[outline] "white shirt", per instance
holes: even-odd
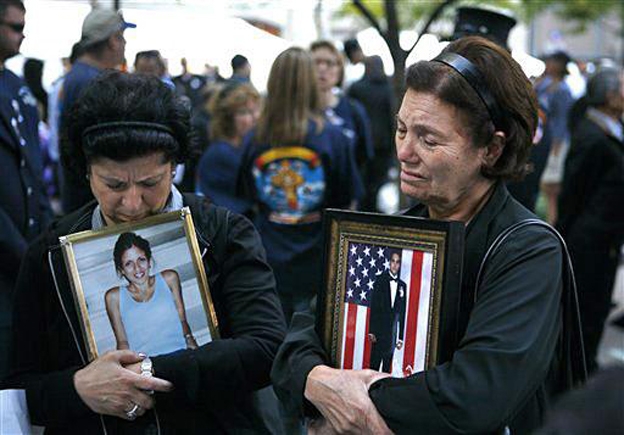
[[[396,295],[398,288],[398,280],[396,281],[390,281],[391,299],[391,306],[393,309],[395,303]],[[389,273],[390,276],[393,280],[398,278],[399,277],[395,276],[390,272]]]

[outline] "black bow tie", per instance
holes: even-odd
[[[390,281],[398,282],[398,277],[394,278],[390,277]]]

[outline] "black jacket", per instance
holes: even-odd
[[[566,159],[562,189],[559,199],[559,217],[557,226],[566,240],[573,240],[588,246],[606,246],[618,249],[624,241],[624,208],[621,203],[624,193],[624,142],[611,135],[590,118],[585,117],[572,133],[570,150]]]
[[[156,400],[157,417],[162,433],[264,433],[269,432],[253,405],[252,391],[269,384],[269,372],[276,350],[283,338],[285,325],[275,288],[275,283],[258,235],[248,220],[191,195],[185,195],[184,201],[191,209],[222,337],[193,351],[187,350],[151,358],[158,377],[171,381],[176,388],[170,393],[157,393]],[[80,399],[73,385],[73,374],[86,364],[79,353],[86,354],[67,274],[58,240],[58,236],[89,229],[95,203],[91,203],[52,226],[49,231],[29,248],[18,280],[14,312],[11,386],[25,388],[32,423],[46,426],[48,433],[100,433],[105,425],[108,433],[139,433],[156,427],[155,412],[131,422],[112,417],[101,417],[91,411]]]
[[[388,378],[375,382],[369,390],[370,397],[390,429],[399,434],[415,434],[498,433],[507,425],[513,434],[529,434],[542,422],[552,393],[566,387],[560,377],[563,373],[562,360],[567,361],[571,352],[564,354],[557,345],[572,338],[567,333],[566,294],[562,294],[566,272],[561,245],[551,232],[539,226],[529,226],[514,233],[491,258],[484,270],[478,289],[478,299],[473,305],[476,277],[482,260],[488,248],[502,231],[516,223],[534,216],[511,197],[503,184],[499,183],[488,202],[466,228],[463,274],[459,319],[461,340],[456,344],[451,360],[404,379]],[[314,318],[295,314],[289,332],[276,358],[272,372],[274,387],[280,398],[302,410],[311,405],[302,398],[306,379],[312,368],[329,360],[314,329]],[[407,214],[426,217],[426,207],[418,205]]]

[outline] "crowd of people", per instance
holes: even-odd
[[[264,96],[252,85],[250,60],[238,53],[232,57],[232,77],[191,73],[184,58],[182,75],[173,78],[157,49],[137,52],[132,68],[125,67],[125,42],[135,27],[116,11],[94,8],[83,21],[81,39],[72,47],[65,74],[46,92],[41,85],[42,62],[27,61],[22,79],[4,67],[4,62],[17,54],[24,36],[25,8],[21,0],[0,0],[0,166],[6,181],[0,185],[0,387],[25,389],[30,419],[50,433],[303,433],[305,417],[309,433],[531,433],[543,424],[553,398],[583,384],[586,374],[598,370],[596,359],[624,237],[624,213],[618,202],[624,195],[624,77],[618,68],[601,68],[588,79],[586,96],[575,102],[564,80],[569,57],[561,51],[547,57],[545,74],[531,82],[501,42],[463,34],[431,61],[421,61],[407,68],[404,94],[398,101],[379,56],[364,56],[355,39],[344,42],[344,54],[329,40],[314,41],[308,48],[289,47],[274,59]],[[332,366],[315,328],[314,297],[323,288],[323,209],[332,208],[378,212],[378,193],[393,168],[399,169],[400,191],[417,204],[401,214],[465,223],[465,247],[457,339],[448,358],[422,372],[396,379],[388,374],[394,350],[403,345],[405,317],[404,282],[398,279],[401,254],[391,256],[386,277],[399,334],[390,333],[373,312],[369,337],[375,350],[375,370],[342,370]],[[131,222],[187,206],[191,209],[221,336],[207,344],[197,344],[187,321],[178,271],[154,271],[149,241],[130,231],[121,234],[114,248],[114,264],[122,284],[106,290],[106,307],[117,348],[89,362],[59,236]],[[135,311],[132,325],[122,322],[129,302],[146,310],[158,303],[168,315],[146,326]],[[547,202],[546,223],[534,215],[540,188]],[[140,339],[161,332],[164,347],[154,350]],[[347,80],[347,64],[364,66],[360,80]],[[373,289],[376,306],[385,305],[380,284]],[[555,420],[548,429],[557,434]]]

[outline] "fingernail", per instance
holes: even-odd
[[[144,359],[148,356],[145,353],[141,352],[139,352],[138,355],[140,358]]]

